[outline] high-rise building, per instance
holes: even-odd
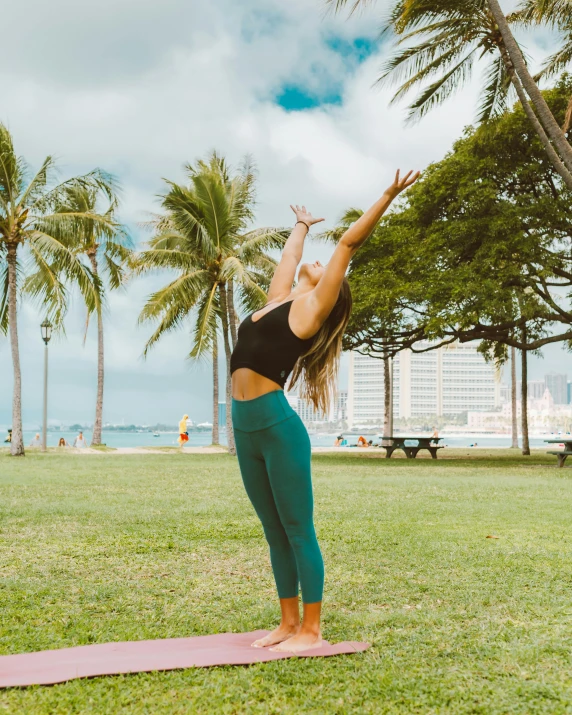
[[[572,402],[572,382],[568,381],[567,384],[567,404],[571,404]]]
[[[294,408],[297,413],[305,424],[320,423],[328,422],[327,417],[322,411],[315,408],[312,402],[299,397],[298,396],[296,407]]]
[[[528,397],[531,399],[542,399],[546,388],[545,380],[534,380],[527,382],[527,387]]]
[[[512,397],[511,390],[511,385],[504,383],[500,383],[500,405],[505,404],[511,402]]]
[[[457,415],[470,410],[490,411],[501,404],[501,391],[498,372],[493,364],[486,362],[476,343],[454,344],[418,354],[405,349],[393,360],[393,412],[395,417],[403,417]],[[352,425],[382,424],[384,417],[384,373],[383,360],[351,352],[350,359],[348,401],[348,422]],[[424,343],[419,348],[429,347],[429,343]]]
[[[555,404],[567,404],[568,402],[567,375],[551,372],[546,375],[544,380],[546,388],[550,391]]]
[[[292,407],[300,417],[305,424],[322,423],[336,423],[347,420],[347,391],[338,391],[331,403],[329,412],[327,415],[320,410],[316,410],[313,403],[295,395],[287,395],[287,399]]]

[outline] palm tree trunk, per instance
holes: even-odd
[[[520,49],[511,31],[498,0],[488,0],[489,7],[502,36],[504,44],[519,77],[527,93],[534,105],[541,123],[557,149],[568,171],[572,171],[572,148],[568,142],[564,133],[552,114],[537,85],[529,72]]]
[[[228,449],[230,454],[235,455],[236,453],[232,424],[231,405],[232,400],[231,387],[230,361],[231,359],[231,349],[229,337],[228,305],[226,287],[222,282],[219,286],[219,291],[221,299],[221,314],[223,326],[223,336],[226,360],[226,424]]]
[[[517,391],[516,368],[516,348],[511,347],[510,361],[511,363],[511,412],[512,434],[512,439],[511,448],[518,448],[518,430],[517,407]]]
[[[568,103],[564,122],[562,128],[563,131],[566,135],[570,129],[572,125],[572,96],[571,96]]]
[[[522,367],[521,372],[521,405],[522,427],[522,455],[530,455],[530,451],[528,429],[528,410],[527,401],[528,397],[527,384],[527,350],[523,349],[521,352],[521,363]],[[522,343],[526,346],[527,335],[526,324],[522,330]]]
[[[217,445],[220,443],[219,430],[219,410],[218,406],[219,400],[219,381],[218,358],[218,337],[215,333],[212,350],[213,370],[213,418],[212,443]]]
[[[500,42],[498,46],[507,72],[516,91],[524,111],[537,134],[545,150],[552,165],[562,178],[567,187],[572,189],[572,174],[567,168],[558,155],[548,137],[534,110],[530,104],[510,56],[503,42]]]
[[[23,439],[21,393],[21,371],[18,339],[17,316],[17,244],[9,244],[7,252],[8,278],[8,314],[10,338],[14,380],[13,389],[12,418],[12,433],[10,449],[12,456],[25,456]]]
[[[97,388],[95,418],[93,431],[91,445],[100,445],[102,438],[102,416],[103,404],[104,382],[104,343],[103,322],[101,310],[101,306],[99,306],[97,313],[98,343]],[[98,265],[95,253],[88,254],[92,267],[92,272],[97,278],[98,274]]]
[[[231,279],[227,285],[228,312],[230,329],[233,351],[236,346],[237,340],[237,318],[234,303],[234,296],[233,283]]]

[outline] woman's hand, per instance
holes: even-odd
[[[303,222],[309,227],[317,223],[321,222],[325,220],[324,218],[317,218],[313,217],[311,213],[307,210],[305,206],[291,205],[290,207],[296,216],[297,222]]]
[[[393,199],[403,191],[414,183],[420,177],[420,172],[413,173],[413,171],[409,171],[403,178],[400,178],[400,170],[397,170],[394,181],[390,187],[386,190],[385,194],[390,196]]]

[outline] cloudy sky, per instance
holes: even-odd
[[[479,84],[477,72],[471,85],[415,127],[404,125],[405,106],[388,107],[392,89],[372,88],[379,68],[389,51],[389,41],[380,41],[378,31],[386,0],[351,18],[326,14],[322,0],[208,0],[101,0],[97,3],[79,3],[68,0],[21,0],[3,7],[3,26],[25,28],[24,32],[3,33],[1,76],[0,120],[12,131],[17,150],[35,168],[48,153],[58,156],[64,177],[99,166],[118,175],[123,185],[122,219],[129,225],[135,244],[146,239],[139,225],[155,209],[163,178],[182,179],[182,165],[215,148],[236,165],[246,153],[254,157],[259,171],[257,225],[289,225],[292,221],[289,203],[304,203],[331,224],[350,205],[365,207],[383,191],[397,168],[421,168],[441,158],[475,115]],[[144,362],[140,353],[151,328],[135,326],[145,296],[162,282],[160,276],[137,281],[111,298],[106,318],[106,422],[172,423],[185,411],[196,421],[209,420],[212,385],[209,366],[187,362],[189,334],[184,329],[164,340]],[[83,345],[84,312],[76,299],[68,317],[65,337],[55,338],[50,345],[50,418],[65,422],[94,420],[96,349],[94,325]],[[41,411],[42,353],[39,325],[43,317],[36,306],[25,304],[21,309],[20,328],[24,389],[24,423],[31,428],[39,422]],[[7,340],[0,337],[0,426],[10,422],[11,364]],[[572,358],[558,348],[550,348],[543,359],[532,359],[531,378],[541,377],[550,368],[572,373]],[[537,59],[546,54],[547,36],[526,37],[528,52]],[[308,244],[305,259],[326,258],[323,246]]]

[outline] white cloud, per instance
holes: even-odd
[[[247,152],[253,155],[260,169],[258,224],[290,224],[290,202],[304,203],[332,223],[349,204],[364,207],[378,196],[398,168],[422,168],[441,157],[476,114],[477,81],[415,127],[404,126],[405,106],[388,107],[391,89],[372,89],[386,47],[358,67],[333,50],[326,40],[335,34],[350,40],[360,36],[375,37],[384,2],[350,20],[326,13],[320,0],[242,0],[138,2],[134,0],[108,0],[92,5],[59,0],[49,3],[27,0],[3,8],[4,26],[26,26],[26,44],[18,33],[5,33],[2,52],[12,60],[0,69],[4,97],[0,117],[12,130],[18,151],[36,166],[48,152],[60,156],[64,172],[70,174],[100,166],[119,175],[124,185],[123,215],[140,239],[137,223],[158,207],[154,196],[162,189],[161,177],[182,178],[182,164],[216,148],[235,163]],[[164,340],[143,363],[139,357],[150,328],[134,325],[145,296],[161,278],[135,282],[125,293],[112,296],[106,321],[107,419],[169,420],[185,409],[198,421],[210,417],[209,367],[191,368],[185,360],[190,341],[184,330]],[[59,418],[90,419],[95,391],[95,335],[92,327],[86,346],[82,346],[84,312],[77,302],[70,316],[67,342],[52,344],[52,374],[57,386]],[[41,355],[37,311],[29,306],[21,315],[21,343],[24,356],[25,414],[29,422],[40,415]],[[342,105],[325,105],[310,111],[288,113],[272,100],[282,85],[298,83],[318,92],[340,85]],[[0,422],[9,419],[10,383],[0,382]],[[0,372],[11,374],[8,345],[0,340]],[[325,257],[325,247],[309,245],[308,254]],[[543,50],[529,43],[533,56],[543,57]],[[191,410],[181,403],[190,399]]]

